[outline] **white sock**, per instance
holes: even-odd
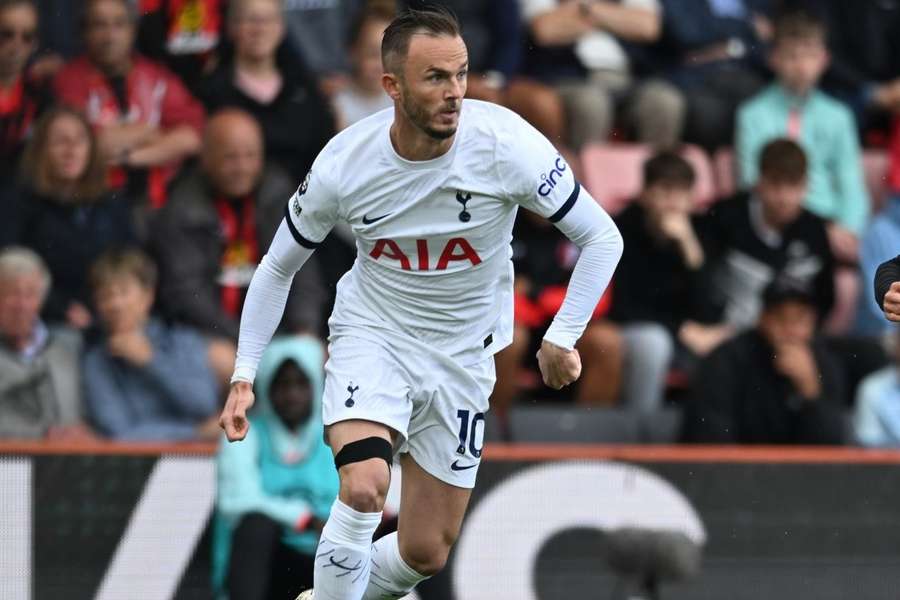
[[[371,572],[368,585],[363,596],[363,600],[393,600],[404,596],[413,590],[417,584],[427,578],[413,569],[404,561],[399,552],[398,537],[395,532],[381,538],[373,544],[371,556]]]
[[[314,587],[316,600],[361,600],[369,579],[372,536],[380,523],[382,512],[366,513],[358,512],[337,499],[333,504],[329,518],[324,527],[316,555],[314,570]]]

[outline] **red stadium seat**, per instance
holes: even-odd
[[[641,144],[589,144],[582,151],[580,156],[583,168],[584,185],[594,198],[611,214],[615,215],[625,208],[628,202],[639,194],[642,186],[642,165],[651,156],[652,147]],[[701,210],[709,206],[715,198],[715,189],[712,166],[706,153],[699,147],[688,145],[682,147],[681,153],[694,169],[697,176],[694,190],[696,207]]]

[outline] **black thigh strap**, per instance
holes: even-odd
[[[380,458],[386,461],[390,469],[393,462],[393,448],[390,442],[383,438],[373,436],[346,444],[335,456],[335,463],[337,470],[343,466],[351,463],[364,461],[374,458]]]

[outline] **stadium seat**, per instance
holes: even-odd
[[[714,155],[712,160],[714,172],[714,177],[716,185],[716,193],[718,198],[727,198],[734,194],[737,190],[737,176],[736,171],[735,156],[733,148],[728,147],[724,147],[717,150]]]
[[[881,210],[885,203],[888,191],[887,178],[889,163],[889,158],[886,152],[882,150],[864,150],[862,159],[864,174],[866,183],[872,202],[871,210],[873,214]]]
[[[583,168],[584,186],[609,214],[615,215],[625,208],[628,202],[637,196],[642,186],[642,165],[652,153],[652,147],[641,144],[589,144],[582,151],[580,156]],[[697,146],[684,145],[681,152],[685,159],[690,162],[696,173],[695,198],[698,210],[705,209],[715,198],[715,189],[712,166],[706,153]]]
[[[509,423],[512,440],[516,442],[535,443],[635,443],[640,442],[638,419],[630,413],[613,409],[547,405],[515,407],[509,414]]]

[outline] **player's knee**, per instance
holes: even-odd
[[[390,474],[384,461],[377,459],[371,459],[366,461],[344,465],[340,469],[340,497],[343,502],[355,510],[361,512],[377,512],[382,510],[390,481]]]
[[[412,541],[406,544],[401,541],[401,555],[408,566],[423,576],[432,576],[443,570],[446,564],[455,536],[451,539],[446,536],[440,536],[434,539],[427,540],[423,539]]]

